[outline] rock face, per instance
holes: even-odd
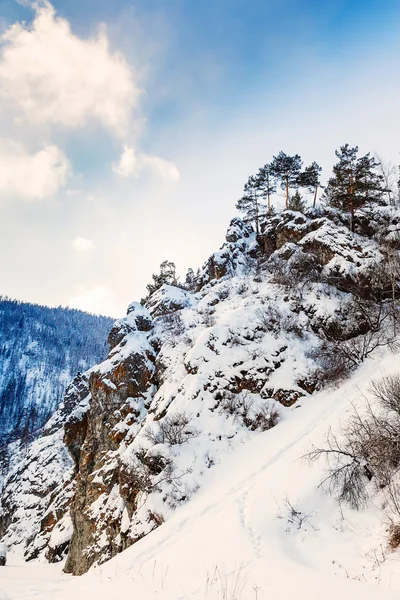
[[[150,297],[145,307],[132,302],[125,317],[115,322],[109,335],[110,352],[106,360],[86,373],[49,424],[49,435],[57,436],[56,467],[64,472],[63,478],[48,479],[44,503],[36,503],[37,516],[27,544],[38,554],[45,552],[49,560],[57,560],[65,552],[71,536],[65,571],[79,574],[117,554],[163,524],[180,504],[188,501],[201,484],[204,473],[236,446],[276,425],[291,407],[311,400],[310,395],[324,383],[320,356],[323,350],[337,349],[337,344],[360,339],[369,332],[367,320],[355,300],[355,287],[379,270],[383,256],[377,239],[389,237],[396,215],[387,215],[370,224],[374,239],[349,231],[336,212],[317,210],[304,215],[290,210],[263,220],[257,240],[252,226],[236,218],[231,223],[221,250],[210,257],[200,272],[197,291],[164,285]],[[22,458],[18,472],[6,485],[3,503],[13,514],[13,523],[3,517],[3,529],[8,537],[22,524],[21,516],[11,505],[12,487],[33,462]],[[63,442],[60,427],[65,423]]]
[[[171,285],[163,284],[160,289],[153,293],[149,299],[147,305],[149,311],[153,317],[156,317],[172,313],[191,306],[192,301],[190,293],[183,289]]]
[[[13,457],[15,466],[11,469],[4,482],[1,499],[0,530],[4,540],[8,545],[23,546],[26,560],[36,558],[48,548],[48,558],[52,561],[61,560],[67,548],[72,529],[68,513],[74,487],[72,461],[70,454],[63,443],[64,425],[70,418],[75,419],[74,414],[82,412],[87,408],[88,398],[88,378],[86,374],[78,374],[67,389],[64,401],[45,426],[41,437],[25,447],[18,442],[13,443],[10,448],[10,453]]]
[[[77,470],[76,489],[71,505],[71,516],[74,528],[65,571],[77,574],[84,573],[98,558],[107,559],[124,549],[130,543],[125,539],[122,522],[127,512],[131,516],[136,508],[135,504],[137,493],[125,484],[125,478],[119,457],[119,449],[131,427],[143,414],[153,386],[155,354],[147,335],[153,326],[150,314],[138,304],[130,305],[127,317],[116,322],[109,336],[111,348],[108,359],[91,371],[89,382],[91,401],[90,408],[83,421],[66,426],[65,440],[75,460]]]
[[[241,219],[236,218],[231,221],[226,234],[226,241],[220,250],[211,255],[203,267],[201,277],[201,287],[214,279],[218,280],[225,276],[232,276],[235,270],[245,265],[252,246],[256,245],[255,233],[253,227],[249,224],[244,223]]]

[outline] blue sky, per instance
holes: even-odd
[[[400,132],[398,113],[399,90],[400,3],[396,0],[311,1],[175,0],[118,1],[72,0],[36,5],[0,0],[2,39],[0,62],[0,119],[3,131],[0,141],[0,251],[9,257],[0,263],[0,293],[49,304],[70,304],[95,311],[122,314],[127,303],[141,296],[152,272],[164,258],[176,261],[180,273],[203,262],[220,244],[246,177],[280,150],[300,153],[306,162],[319,161],[328,177],[335,150],[341,143],[359,144],[361,152],[376,151],[390,161],[398,162]]]

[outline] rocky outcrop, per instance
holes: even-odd
[[[253,227],[249,224],[238,218],[234,218],[230,223],[226,235],[226,241],[218,252],[213,253],[202,268],[201,277],[200,289],[206,284],[215,279],[218,280],[228,275],[231,275],[239,269],[245,266],[252,249],[257,245],[255,233]]]
[[[69,537],[64,534],[60,548],[54,528],[58,525],[58,529],[67,527],[68,518],[61,522],[69,509],[73,485],[73,467],[71,457],[63,442],[64,426],[68,419],[74,419],[74,414],[84,412],[88,399],[88,374],[77,374],[67,389],[64,401],[45,426],[41,437],[26,446],[18,442],[11,445],[8,451],[13,455],[14,467],[10,471],[4,482],[1,498],[1,506],[0,525],[4,541],[9,545],[22,546],[26,560],[38,558],[47,548],[53,534],[53,545],[49,560],[58,560],[64,556],[68,546]]]
[[[123,527],[126,513],[131,514],[135,511],[136,491],[126,485],[126,477],[119,458],[119,450],[126,437],[132,435],[132,427],[143,417],[151,397],[153,383],[155,355],[148,338],[153,324],[150,315],[140,304],[131,304],[127,316],[115,323],[109,337],[111,348],[108,359],[91,371],[89,382],[91,401],[84,423],[67,424],[65,440],[74,458],[77,470],[76,487],[70,508],[74,531],[65,570],[77,574],[83,573],[96,561],[104,561],[122,550],[134,541],[126,538]]]
[[[322,382],[319,355],[326,342],[345,342],[368,332],[368,324],[354,312],[354,296],[348,283],[366,279],[382,258],[379,241],[350,232],[337,212],[318,209],[303,214],[291,210],[263,219],[257,238],[251,225],[235,218],[231,223],[223,247],[206,262],[199,276],[199,289],[193,294],[183,287],[164,285],[150,296],[145,307],[132,302],[125,317],[115,322],[109,335],[109,358],[76,381],[74,389],[48,429],[64,450],[67,445],[70,455],[64,479],[51,481],[36,520],[37,527],[29,546],[57,561],[69,547],[66,570],[77,575],[117,554],[163,524],[180,504],[188,501],[201,484],[204,473],[224,455],[249,438],[277,424],[280,415],[300,401],[303,405]],[[381,238],[390,234],[394,216],[377,224]],[[64,422],[64,446],[59,431]]]
[[[193,301],[192,296],[189,292],[179,287],[163,284],[160,289],[153,293],[149,299],[146,306],[149,312],[153,317],[157,317],[173,313],[177,311],[191,306]]]

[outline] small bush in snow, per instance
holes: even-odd
[[[203,324],[207,327],[211,327],[215,325],[215,314],[214,316],[215,311],[209,307],[207,305],[207,307],[200,311],[201,310],[198,311],[202,318],[202,320]]]
[[[280,256],[272,255],[266,265],[273,278],[273,282],[285,286],[288,290],[293,289],[300,285],[303,286],[310,282],[314,282],[319,281],[321,277],[320,273],[322,268],[314,254],[304,252],[297,250],[287,261]]]
[[[276,426],[279,421],[281,416],[279,409],[271,403],[267,403],[259,408],[256,412],[250,423],[250,427],[254,432],[255,430],[262,431],[266,431]]]
[[[250,394],[239,394],[227,393],[221,401],[220,408],[226,413],[232,416],[237,417],[252,431],[267,431],[276,425],[281,417],[280,412],[274,403],[266,403],[254,408],[254,401]]]
[[[367,502],[372,483],[376,489],[384,489],[392,512],[400,517],[400,496],[397,483],[397,474],[400,468],[400,375],[391,375],[373,383],[372,391],[378,404],[376,409],[368,402],[363,413],[355,409],[338,437],[329,431],[326,440],[326,448],[315,448],[307,457],[312,460],[324,456],[327,462],[327,476],[322,483],[328,485],[328,491],[357,509],[363,506]]]
[[[149,441],[155,445],[158,444],[179,445],[198,435],[198,431],[190,424],[190,418],[185,412],[181,411],[165,417],[159,422],[153,423],[153,426],[148,427],[145,432],[145,435]]]
[[[221,288],[216,292],[218,299],[222,301],[228,298],[230,294],[230,287],[228,286]]]
[[[234,289],[237,294],[241,296],[242,295],[244,295],[247,290],[248,292],[248,285],[244,280],[240,280],[237,284],[233,286]]]
[[[348,376],[353,370],[370,356],[378,348],[388,346],[393,352],[397,349],[398,343],[390,334],[385,327],[378,329],[372,329],[351,339],[344,341],[325,341],[318,350],[315,357],[320,365],[322,370],[321,376],[327,383],[340,381]]]
[[[284,509],[282,510],[280,509],[277,517],[287,521],[287,525],[286,532],[290,532],[294,529],[299,530],[303,528],[306,529],[308,526],[315,530],[315,527],[312,525],[311,520],[315,515],[315,513],[307,513],[301,510],[296,506],[289,500],[287,495],[284,500]]]
[[[185,331],[185,327],[179,312],[174,312],[167,314],[163,315],[160,319],[162,323],[163,329],[163,342],[175,348],[180,338]]]
[[[129,485],[131,489],[135,490],[136,493],[141,493],[148,494],[154,489],[154,485],[152,480],[151,473],[147,465],[145,464],[135,455],[129,463],[125,470],[129,478]]]
[[[400,525],[396,524],[394,524],[390,527],[389,532],[389,546],[391,550],[396,550],[400,545]]]
[[[299,324],[296,315],[292,314],[286,314],[272,304],[266,304],[256,310],[256,317],[258,326],[264,331],[269,331],[278,334],[282,332],[291,332],[300,337],[303,335],[302,329]]]

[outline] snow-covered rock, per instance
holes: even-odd
[[[152,316],[156,317],[177,311],[187,307],[191,306],[193,301],[192,296],[189,292],[181,288],[171,285],[163,284],[158,290],[151,295],[147,303],[147,308]]]
[[[47,550],[48,558],[55,559],[54,549],[66,544],[73,531],[65,570],[80,575],[92,565],[105,562],[172,518],[178,507],[192,501],[211,469],[244,444],[255,444],[260,434],[283,421],[322,387],[320,353],[327,342],[343,343],[368,333],[368,320],[354,309],[354,285],[366,282],[383,260],[379,241],[350,231],[334,212],[319,210],[303,214],[290,210],[263,220],[258,237],[250,224],[236,218],[231,222],[223,247],[211,256],[200,273],[197,292],[166,284],[152,294],[145,307],[133,302],[126,316],[115,323],[109,337],[110,351],[107,359],[88,372],[88,401],[79,402],[65,424],[64,442],[72,455],[70,487],[56,499],[67,498],[50,531],[38,531],[30,543]],[[395,221],[386,218],[387,228]]]
[[[69,538],[63,540],[62,545],[54,543],[54,528],[61,528],[60,523],[67,513],[74,488],[74,476],[73,461],[63,441],[64,427],[70,419],[73,423],[79,415],[87,411],[88,401],[88,374],[78,374],[68,387],[63,402],[45,426],[41,437],[26,445],[22,442],[14,442],[9,449],[13,465],[5,479],[1,496],[0,519],[0,531],[4,535],[3,539],[9,546],[20,547],[27,559],[37,558],[47,547],[49,538],[53,538],[50,560],[59,560],[68,546]]]

